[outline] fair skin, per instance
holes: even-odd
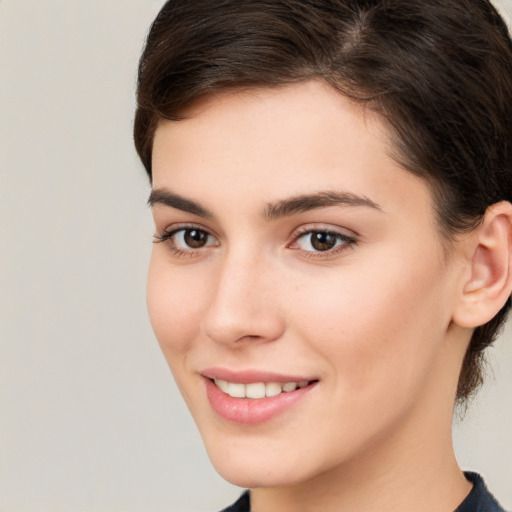
[[[382,120],[319,81],[278,88],[227,93],[192,104],[184,121],[160,123],[154,139],[152,208],[157,236],[165,239],[154,245],[148,277],[148,305],[152,325],[179,387],[198,426],[210,458],[221,475],[238,486],[250,487],[253,512],[378,511],[452,512],[471,489],[458,466],[452,448],[451,423],[459,370],[473,327],[506,300],[506,288],[510,286],[510,256],[505,256],[489,270],[492,258],[473,233],[447,245],[442,242],[436,224],[431,192],[425,182],[399,167],[392,157],[387,132]],[[214,377],[235,383],[264,384],[303,380],[307,386],[272,398],[232,398],[212,382]],[[498,209],[482,228],[510,246],[510,205]],[[487,291],[487,310],[475,307],[482,287],[509,269],[492,304]],[[270,416],[265,402],[278,404]]]

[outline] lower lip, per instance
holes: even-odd
[[[273,397],[265,397],[260,399],[240,398],[235,398],[223,392],[209,379],[205,379],[207,396],[214,411],[224,419],[234,423],[249,425],[256,425],[270,420],[282,413],[305,396],[312,388],[316,386],[316,382],[309,385],[303,388],[299,388],[291,392],[285,392]]]

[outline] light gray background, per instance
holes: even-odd
[[[144,173],[135,156],[131,141],[136,63],[148,25],[163,2],[159,0],[0,0],[0,512],[96,512],[133,511],[212,512],[231,502],[241,491],[221,480],[210,466],[195,428],[181,400],[149,326],[145,306],[145,274],[151,243],[152,225],[145,203],[149,190]],[[482,471],[494,492],[508,508],[512,508],[512,335],[509,331],[493,352],[495,380],[490,380],[456,432],[456,443],[462,466]],[[503,0],[500,5],[512,14],[512,0]]]

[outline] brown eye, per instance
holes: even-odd
[[[210,234],[206,231],[202,229],[191,227],[189,228],[182,228],[166,232],[162,235],[155,235],[155,242],[167,243],[171,249],[184,253],[218,245],[217,240]]]
[[[311,237],[310,241],[311,245],[315,250],[320,251],[326,251],[334,248],[338,241],[338,236],[335,234],[327,232],[312,232],[310,236]]]
[[[324,230],[310,230],[299,235],[294,244],[299,249],[306,252],[313,253],[330,252],[328,251],[337,252],[334,250],[342,249],[354,244],[356,242],[355,238],[349,236],[339,232]]]
[[[183,240],[184,244],[193,249],[198,249],[203,247],[207,245],[209,236],[205,231],[197,229],[186,229],[182,231],[183,233]]]

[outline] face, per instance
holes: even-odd
[[[148,277],[148,305],[153,328],[178,385],[197,424],[213,464],[224,477],[241,486],[292,485],[345,469],[393,448],[394,452],[418,441],[418,429],[435,429],[431,415],[451,410],[458,372],[448,349],[457,275],[453,257],[446,257],[434,219],[431,193],[425,183],[393,162],[385,127],[379,118],[320,82],[310,82],[277,89],[228,93],[201,101],[189,109],[187,120],[160,123],[154,139],[152,208],[156,235]]]

